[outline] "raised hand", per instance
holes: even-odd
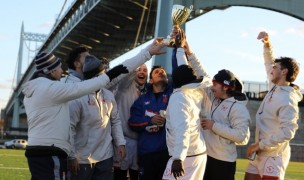
[[[153,42],[151,46],[150,46],[148,50],[151,56],[156,55],[158,55],[166,53],[166,51],[163,51],[162,48],[166,47],[166,44],[162,43],[163,38],[159,37],[160,38],[156,38]]]
[[[263,31],[259,33],[257,39],[262,41],[264,44],[264,46],[269,47],[270,47],[270,42],[268,33],[264,31]]]
[[[171,38],[174,39],[175,39],[176,35],[178,34],[180,30],[179,26],[175,26],[177,25],[173,26],[172,31],[170,35]]]
[[[178,48],[183,48],[186,44],[186,39],[185,32],[181,29],[179,29],[178,33],[175,38],[175,47]]]

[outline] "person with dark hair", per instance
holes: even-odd
[[[137,179],[138,175],[137,170],[138,170],[136,148],[134,151],[134,147],[136,147],[136,143],[137,135],[129,129],[127,123],[129,116],[130,108],[133,103],[141,93],[145,92],[145,85],[147,74],[147,69],[144,63],[149,60],[150,60],[153,55],[157,55],[166,53],[160,49],[166,45],[160,43],[160,38],[156,38],[152,43],[142,50],[136,55],[125,61],[130,62],[127,66],[130,73],[121,75],[111,81],[105,88],[115,93],[115,97],[117,104],[118,110],[121,118],[121,123],[126,140],[126,159],[122,158],[120,154],[117,150],[119,150],[119,147],[114,146],[114,178],[117,180],[122,179],[126,179],[128,170],[130,166],[129,174],[132,179]],[[83,47],[77,47],[71,52],[66,60],[69,67],[69,75],[61,79],[61,81],[69,83],[70,82],[76,82],[84,80],[83,71],[83,66],[85,57],[90,55],[87,49]],[[102,57],[102,62],[103,66],[107,69],[109,66],[109,61]],[[70,162],[75,162],[75,157],[70,157]],[[78,164],[70,164],[75,167]]]
[[[82,71],[85,58],[88,55],[90,55],[89,51],[86,47],[82,46],[79,46],[75,48],[68,54],[68,56],[65,61],[68,67],[68,75],[61,79],[61,81],[66,82],[80,82],[82,79],[83,81],[83,73]]]
[[[256,114],[256,124],[255,143],[249,146],[247,152],[248,157],[252,156],[252,154],[256,154],[256,158],[254,160],[250,161],[245,174],[245,180],[266,179],[284,179],[285,173],[289,162],[291,151],[289,143],[293,138],[298,128],[297,120],[299,119],[299,111],[298,104],[302,99],[303,97],[298,86],[293,84],[299,72],[299,67],[297,61],[289,57],[282,57],[275,59],[273,55],[272,47],[267,32],[260,32],[257,38],[264,43],[264,62],[269,83],[269,89],[270,89],[264,98]]]
[[[31,80],[23,84],[22,89],[24,96],[24,103],[28,124],[28,145],[25,152],[27,158],[30,171],[33,179],[44,179],[47,177],[54,179],[65,178],[67,174],[67,156],[70,155],[71,147],[69,139],[70,127],[69,109],[68,102],[105,87],[108,83],[117,78],[120,74],[127,73],[135,66],[139,66],[137,59],[130,59],[125,61],[121,64],[114,67],[105,73],[95,78],[75,83],[63,83],[59,81],[62,75],[61,60],[52,54],[45,52],[41,52],[35,57],[36,71]],[[158,43],[152,46],[146,51],[145,55],[151,57],[153,55],[165,53],[161,50],[165,45]]]
[[[81,82],[75,83],[63,83],[59,81],[63,71],[61,67],[61,60],[51,53],[42,52],[37,54],[34,60],[36,65],[36,71],[30,81],[26,82],[22,85],[22,92],[24,95],[24,104],[27,117],[28,127],[28,145],[26,148],[25,155],[27,158],[30,171],[33,179],[44,179],[47,177],[51,179],[64,179],[67,175],[67,157],[70,153],[71,147],[69,141],[70,123],[68,101],[78,98],[106,86],[111,80],[123,73],[128,73],[127,65],[120,65],[115,67],[111,70],[95,78]]]
[[[188,44],[184,35],[180,35],[186,40],[182,49],[178,48],[176,52],[185,51],[179,55],[185,54],[189,66],[193,68],[192,72],[189,67],[179,67],[180,71],[175,73],[173,77],[173,81],[176,87],[182,87],[176,90],[176,96],[172,96],[172,104],[167,110],[167,133],[167,142],[170,154],[172,157],[168,163],[164,179],[171,179],[175,178],[188,179],[222,179],[234,179],[236,164],[236,149],[235,144],[247,144],[250,135],[249,128],[250,116],[246,106],[247,99],[242,92],[242,82],[238,79],[229,70],[222,70],[211,79],[196,56],[192,51]],[[201,144],[200,149],[198,149],[191,139],[197,139],[194,141]],[[194,122],[197,122],[197,126],[201,125],[203,129],[196,127]],[[204,154],[207,148],[207,158]],[[180,104],[177,108],[174,104]],[[179,121],[179,125],[174,124]],[[169,123],[171,119],[172,123]]]
[[[250,134],[249,126],[250,124],[250,115],[246,105],[248,100],[244,93],[242,93],[243,87],[241,80],[236,77],[231,71],[224,69],[219,71],[213,78],[212,83],[213,85],[209,88],[205,88],[209,97],[211,104],[210,110],[206,110],[206,107],[203,107],[201,113],[201,125],[204,130],[203,133],[207,148],[207,163],[203,180],[223,179],[230,180],[234,180],[234,174],[235,176],[237,154],[236,145],[245,145],[249,142]]]
[[[168,151],[166,143],[166,131],[164,127],[166,122],[166,118],[164,117],[170,96],[173,90],[172,84],[168,82],[167,74],[163,66],[154,66],[151,70],[149,76],[150,79],[147,88],[147,92],[139,97],[134,103],[131,108],[130,111],[129,125],[133,131],[138,132],[138,141],[139,175],[140,179],[147,180],[161,180],[169,157]],[[181,60],[177,62],[183,64],[186,62]]]
[[[169,152],[171,157],[167,163],[166,169],[163,175],[163,179],[169,180],[170,179],[182,179],[187,180],[202,179],[203,177],[206,161],[206,147],[199,123],[200,119],[199,114],[204,94],[200,89],[203,78],[197,79],[196,75],[191,67],[187,65],[180,65],[173,71],[172,78],[174,89],[168,104],[166,116],[166,140]],[[177,51],[181,51],[179,48]]]
[[[154,66],[150,73],[150,79],[149,84],[147,88],[147,92],[139,97],[134,103],[131,108],[130,111],[129,125],[132,130],[138,132],[138,141],[139,175],[140,179],[147,180],[156,180],[161,179],[165,168],[166,163],[169,158],[165,137],[165,131],[164,127],[165,119],[159,112],[163,110],[166,110],[168,103],[169,98],[172,92],[172,86],[168,85],[168,81],[166,72],[164,68],[160,66]]]
[[[103,87],[102,89],[93,92],[78,99],[74,100],[69,103],[71,124],[71,139],[72,151],[69,156],[71,167],[72,179],[109,179],[107,180],[113,179],[113,173],[112,169],[113,165],[113,157],[114,153],[113,144],[118,147],[118,151],[121,159],[125,158],[125,140],[123,134],[117,106],[113,93]],[[100,60],[93,56],[87,54],[83,67],[83,71],[84,79],[90,79],[102,74],[106,71],[108,62],[104,59]]]

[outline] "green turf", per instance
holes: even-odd
[[[304,163],[302,162],[290,162],[286,172],[285,179],[286,180],[304,180]],[[246,159],[238,159],[237,162],[237,168],[235,178],[237,180],[243,180],[244,178],[244,173],[248,164],[248,160]]]
[[[28,180],[31,178],[26,159],[24,155],[24,150],[18,150],[0,149],[0,180]],[[302,162],[290,162],[286,173],[285,180],[304,180],[304,163]],[[237,167],[235,179],[238,180],[243,180],[244,178],[244,173],[248,163],[248,160],[244,159],[238,159],[237,162]]]
[[[30,173],[28,169],[27,161],[24,155],[24,150],[16,150],[4,149],[0,149],[0,180],[29,180],[31,176],[30,177]]]

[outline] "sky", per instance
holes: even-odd
[[[266,82],[266,75],[264,71],[263,60],[263,44],[257,38],[259,31],[268,31],[274,48],[275,57],[286,56],[295,58],[300,65],[300,73],[295,83],[304,89],[304,22],[290,16],[272,11],[257,8],[241,7],[233,7],[225,10],[214,10],[205,14],[186,23],[186,35],[189,43],[194,52],[201,60],[210,76],[215,75],[220,69],[227,69],[233,72],[244,81]],[[17,62],[20,39],[20,34],[22,22],[24,23],[25,32],[44,34],[49,34],[64,4],[64,0],[11,0],[2,2],[0,9],[0,47],[1,51],[0,62],[0,109],[5,108],[7,102],[12,94],[12,89],[15,85]],[[33,55],[29,53],[23,58],[22,69],[23,73],[31,61]],[[142,47],[141,47],[117,59],[112,65],[137,53]],[[35,49],[37,49],[36,45],[30,44],[24,45],[24,52],[31,52]],[[67,0],[65,4],[64,9],[70,6],[73,0]],[[31,51],[27,51],[28,47]]]

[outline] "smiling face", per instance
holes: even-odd
[[[213,93],[215,98],[226,99],[228,96],[226,92],[228,89],[228,87],[224,86],[221,84],[215,81],[213,81],[213,86],[212,84],[211,89]]]
[[[139,83],[137,84],[142,85],[146,83],[148,74],[147,66],[144,64],[140,66],[136,71],[136,75],[135,79],[136,83]]]

